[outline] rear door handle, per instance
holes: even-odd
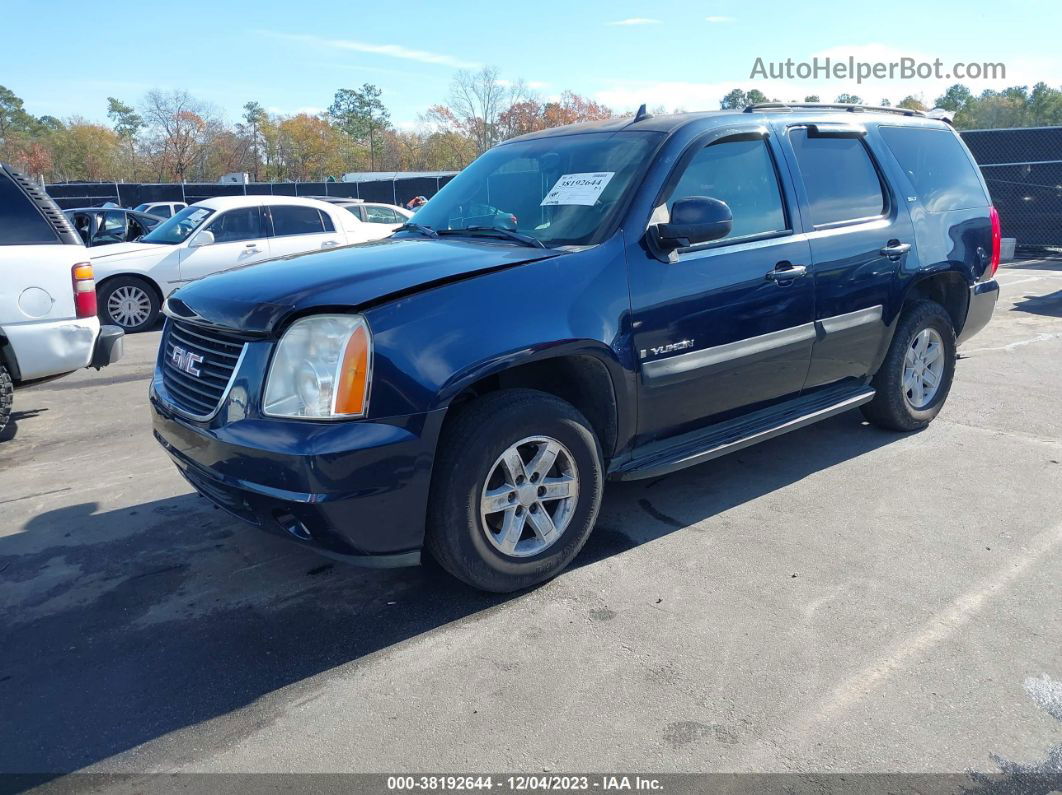
[[[338,245],[337,241],[332,240],[328,241],[324,241],[322,244],[322,248],[327,248],[334,247]]]
[[[911,244],[907,243],[901,243],[893,239],[885,246],[880,249],[879,253],[891,259],[897,259],[907,252],[911,249]]]
[[[765,275],[766,280],[777,282],[788,282],[807,275],[808,269],[806,265],[794,265],[786,261],[783,261],[776,264],[775,269]]]

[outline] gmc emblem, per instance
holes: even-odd
[[[176,369],[199,378],[200,371],[195,365],[203,363],[203,356],[190,352],[179,346],[174,345],[170,358],[172,364]]]

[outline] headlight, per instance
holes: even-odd
[[[271,416],[316,419],[350,418],[366,416],[371,376],[372,348],[371,336],[365,319],[358,315],[318,315],[299,319],[285,332],[275,351],[266,381],[263,402],[264,413]]]

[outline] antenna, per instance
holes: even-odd
[[[647,107],[644,102],[639,108],[634,118],[632,124],[652,117],[647,111]]]

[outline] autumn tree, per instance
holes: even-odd
[[[925,112],[923,111],[929,110],[921,100],[913,95],[908,95],[897,103],[895,107]]]
[[[477,153],[483,153],[498,141],[498,119],[505,108],[506,88],[499,80],[497,67],[484,67],[478,71],[461,70],[456,73],[451,84],[449,106],[461,129],[474,143]]]

